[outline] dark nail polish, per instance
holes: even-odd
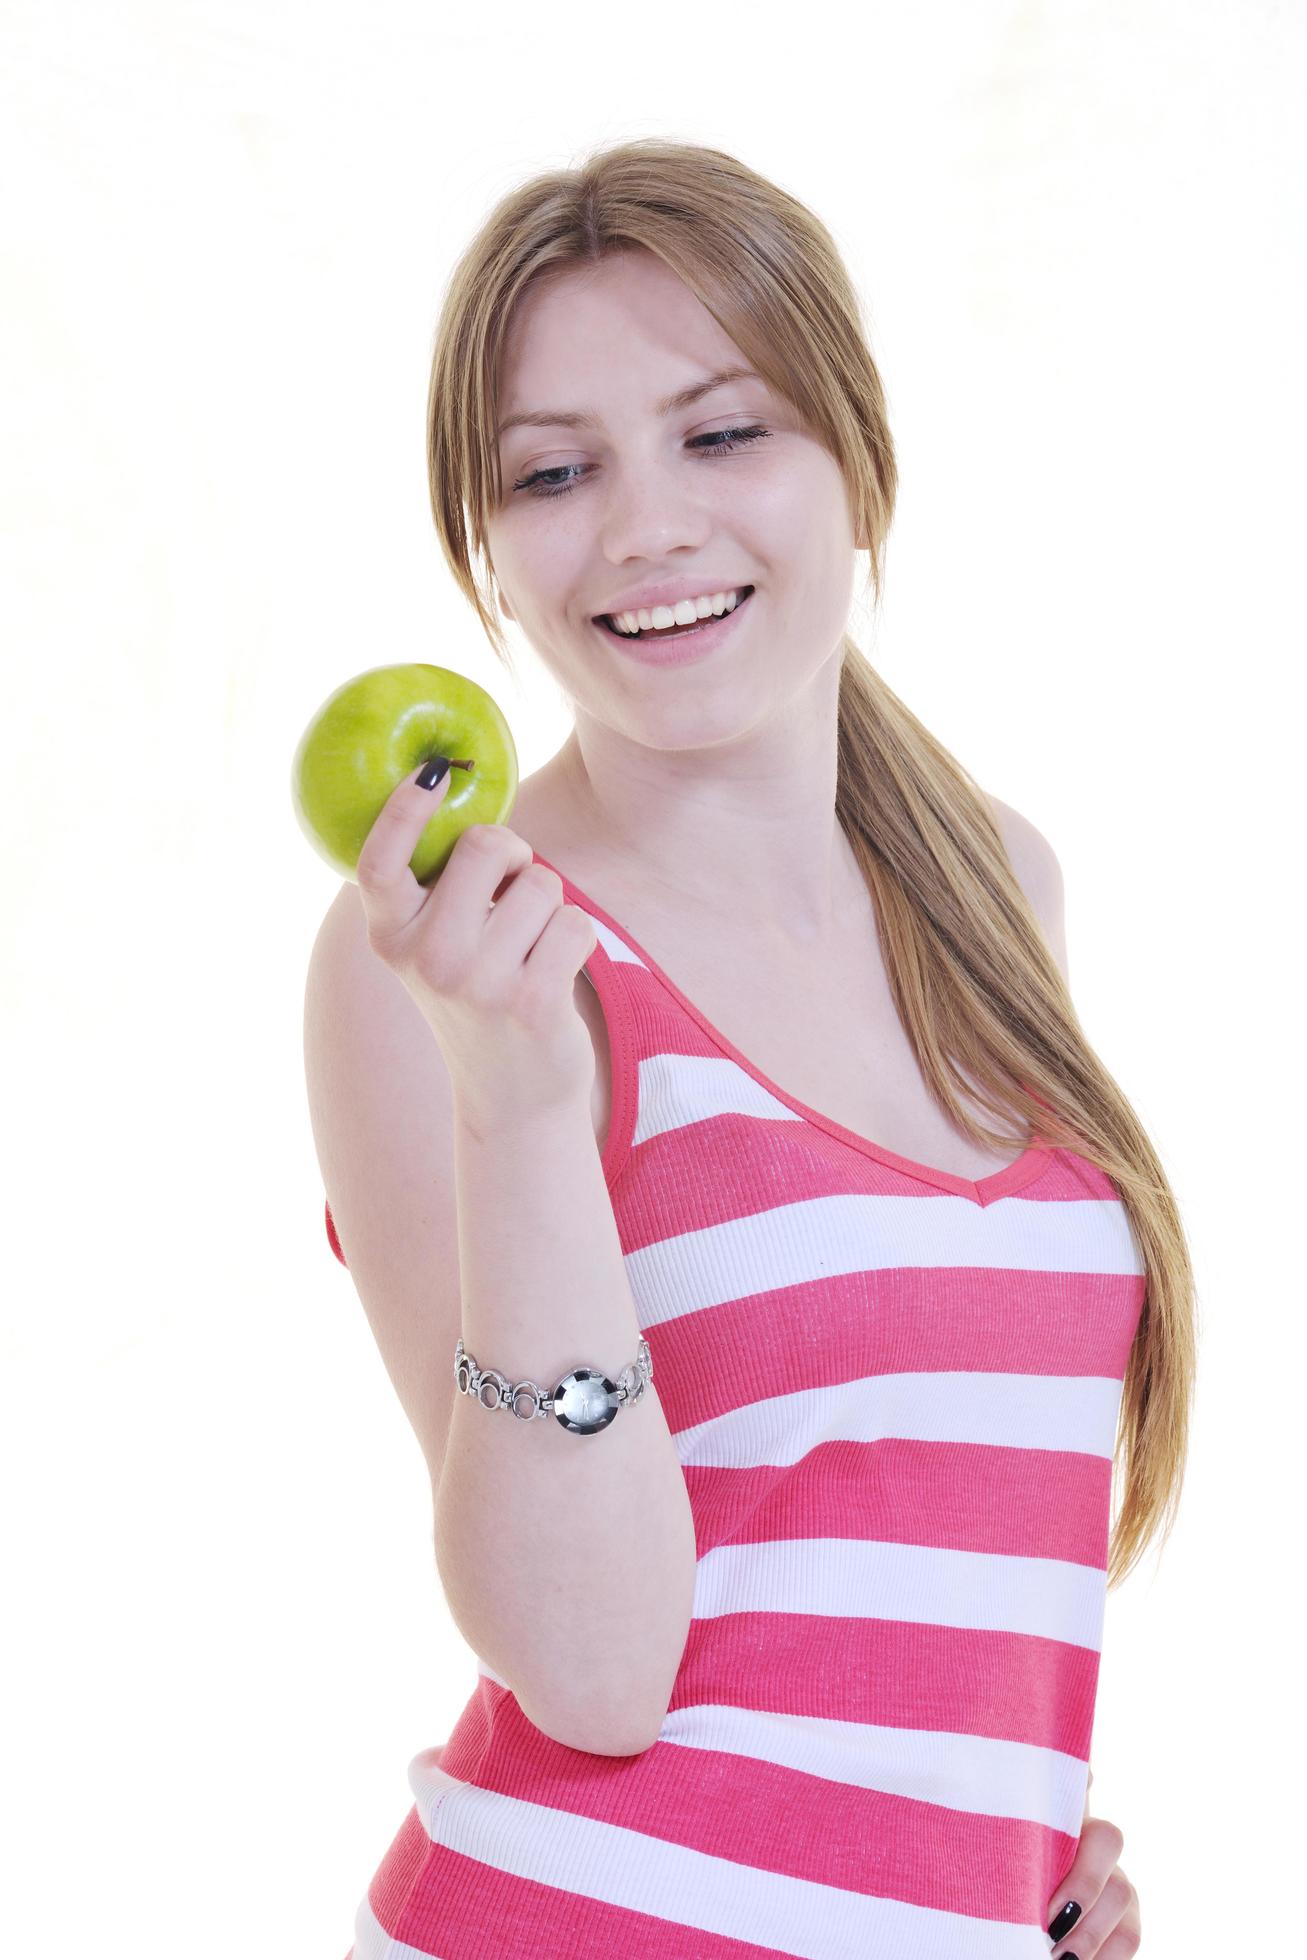
[[[1066,1903],[1056,1916],[1047,1929],[1049,1936],[1055,1943],[1069,1932],[1081,1915],[1081,1907],[1078,1902],[1071,1900]],[[1075,1956],[1065,1954],[1061,1960],[1075,1960]]]
[[[432,789],[443,780],[451,765],[450,759],[442,756],[433,756],[423,767],[416,779],[417,786],[427,790]]]
[[[1065,1952],[1060,1958],[1060,1960],[1078,1960],[1078,1956],[1071,1952]]]

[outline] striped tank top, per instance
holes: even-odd
[[[508,1684],[478,1659],[476,1685],[448,1738],[409,1762],[411,1806],[358,1907],[348,1960],[499,1960],[620,1953],[637,1960],[1044,1960],[1047,1904],[1074,1858],[1084,1814],[1105,1601],[1112,1455],[1124,1375],[1144,1297],[1144,1266],[1117,1188],[1087,1160],[1035,1140],[1013,1163],[975,1181],[902,1158],[804,1105],[751,1065],[621,927],[562,874],[566,899],[591,915],[599,941],[584,967],[605,1012],[613,1088],[603,1167],[631,1287],[695,1517],[697,1563],[688,1638],[659,1739],[637,1756],[607,1758],[559,1745],[528,1722]]]

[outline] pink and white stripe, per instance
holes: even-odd
[[[1088,1160],[1037,1143],[1006,1168],[976,1181],[910,1162],[809,1109],[759,1073],[606,914],[564,878],[568,899],[592,913],[600,942],[586,967],[606,1012],[614,1091],[603,1165],[633,1293],[692,1502],[698,1554],[690,1634],[660,1738],[639,1757],[597,1757],[552,1743],[525,1718],[509,1685],[485,1665],[449,1739],[409,1763],[412,1805],[358,1909],[350,1960],[473,1960],[621,1952],[641,1960],[864,1960],[1035,1960],[1048,1952],[1043,1909],[1073,1857],[1084,1809],[1103,1623],[1112,1462],[1122,1383],[1144,1296],[1143,1265],[1119,1194]]]

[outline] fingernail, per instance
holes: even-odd
[[[1048,1934],[1055,1943],[1069,1932],[1081,1915],[1081,1907],[1077,1901],[1070,1900],[1062,1908],[1048,1927]],[[1061,1960],[1076,1960],[1074,1955],[1064,1955]]]
[[[423,767],[416,779],[417,786],[427,790],[432,789],[443,780],[451,765],[450,759],[442,756],[432,756]]]

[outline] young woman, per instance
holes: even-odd
[[[640,140],[524,186],[501,202],[458,266],[441,313],[428,399],[431,502],[446,559],[501,658],[513,619],[569,699],[575,727],[557,755],[521,784],[510,825],[469,827],[430,891],[407,868],[434,801],[461,789],[445,758],[397,785],[318,935],[305,1007],[309,1092],[334,1249],[347,1263],[432,1475],[437,1563],[452,1615],[478,1657],[478,1684],[450,1737],[409,1764],[413,1804],[358,1909],[353,1958],[610,1954],[700,1960],[768,1954],[986,1960],[1126,1960],[1141,1938],[1118,1827],[1088,1814],[1089,1759],[1106,1591],[1172,1523],[1185,1457],[1194,1350],[1191,1270],[1174,1199],[1141,1124],[1083,1034],[1067,989],[1058,863],[1035,828],[986,794],[886,686],[845,632],[860,551],[878,598],[897,475],[881,385],[833,242],[804,206],[721,151]]]

